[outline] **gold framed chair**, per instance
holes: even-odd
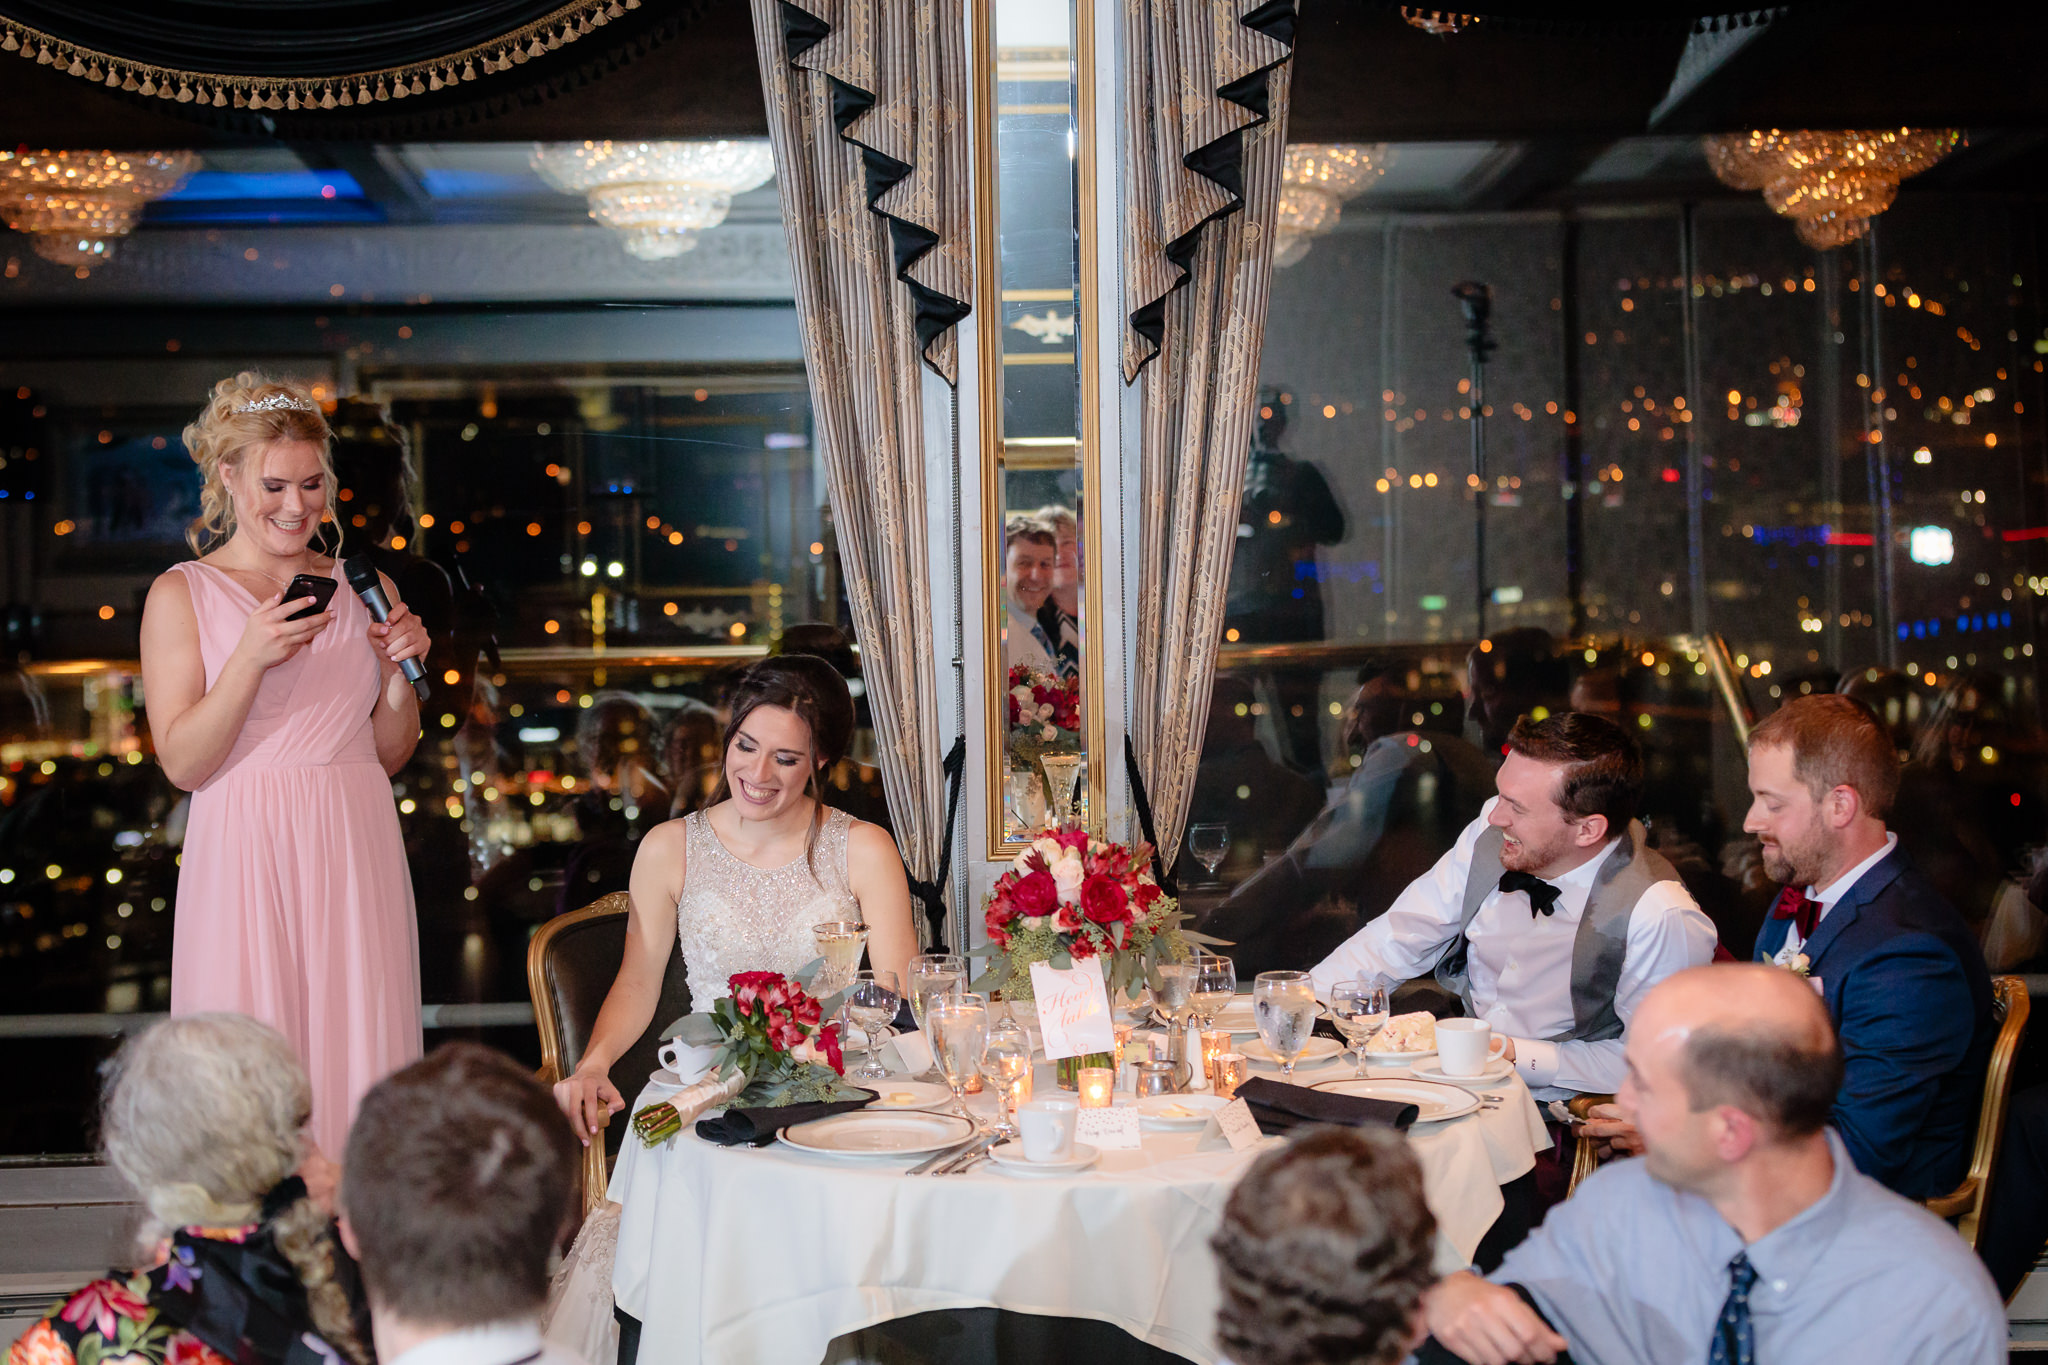
[[[1951,1193],[1926,1200],[1924,1206],[1941,1218],[1954,1220],[1961,1237],[1974,1249],[2001,1146],[2016,1054],[2024,1036],[2030,1010],[2030,997],[2022,978],[2015,976],[1993,977],[1993,1012],[2000,1025],[1987,1069],[1970,1167],[1961,1184]]]
[[[527,961],[528,983],[542,1050],[542,1066],[536,1077],[550,1085],[573,1072],[582,1059],[599,1012],[623,959],[630,901],[625,891],[608,894],[589,906],[545,922],[530,940]],[[684,965],[679,952],[670,956],[651,1026],[614,1064],[610,1078],[629,1106],[658,1064],[659,1028],[690,1010]],[[612,1162],[630,1125],[623,1113],[605,1128],[602,1142],[594,1142],[586,1149],[580,1179],[584,1214],[603,1203]]]
[[[1582,1181],[1597,1169],[1600,1162],[1598,1141],[1578,1132],[1574,1137],[1573,1162],[1566,1197],[1574,1193]],[[1586,1119],[1592,1106],[1613,1103],[1614,1094],[1580,1094],[1567,1101],[1566,1107],[1577,1118]]]

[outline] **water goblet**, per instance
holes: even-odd
[[[1233,959],[1226,956],[1204,952],[1194,959],[1199,972],[1194,996],[1196,1017],[1202,1029],[1208,1032],[1218,1015],[1235,996],[1237,978]]]
[[[1007,1016],[989,1025],[982,1058],[982,1074],[995,1082],[998,1099],[998,1118],[995,1130],[1010,1139],[1017,1136],[1014,1118],[1018,1081],[1030,1075],[1032,1066],[1032,1047],[1028,1031],[1013,1018]]]
[[[1187,838],[1190,853],[1207,873],[1212,884],[1216,881],[1217,871],[1229,851],[1230,837],[1228,825],[1224,823],[1202,823],[1190,826]]]
[[[914,1019],[920,1030],[928,1029],[927,1018],[929,1005],[935,1000],[961,994],[965,989],[967,978],[967,963],[964,956],[955,954],[924,954],[911,958],[908,970],[909,979],[906,984]]]
[[[1255,1019],[1262,1042],[1272,1055],[1280,1061],[1287,1082],[1292,1083],[1295,1065],[1310,1041],[1316,1016],[1317,1002],[1309,973],[1295,971],[1277,971],[1258,974],[1253,990]]]
[[[1364,1047],[1387,1021],[1389,1008],[1386,990],[1370,979],[1342,981],[1331,989],[1330,1012],[1334,1025],[1347,1041],[1347,1052],[1354,1056],[1357,1076],[1363,1077],[1365,1073]]]
[[[895,973],[887,970],[863,970],[856,973],[847,990],[845,1010],[860,1028],[866,1040],[863,1066],[851,1074],[850,1079],[880,1081],[889,1079],[890,1073],[880,1059],[880,1049],[893,1033],[891,1025],[901,1004],[902,998]]]
[[[956,1114],[974,1123],[974,1118],[965,1107],[964,1096],[968,1085],[981,1075],[989,1021],[986,998],[978,994],[963,992],[953,995],[933,998],[926,1007],[926,1026],[940,1073],[953,1094]]]

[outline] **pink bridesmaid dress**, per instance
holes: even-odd
[[[293,658],[268,670],[228,758],[192,795],[177,892],[170,1003],[173,1015],[218,1010],[243,1012],[278,1028],[294,1046],[312,1077],[312,1132],[325,1152],[339,1162],[356,1104],[370,1085],[423,1054],[415,904],[390,782],[375,752],[371,715],[381,688],[381,667],[366,634],[371,617],[344,581],[331,600],[336,620]],[[209,689],[234,650],[258,601],[227,573],[195,561],[175,565],[190,586]]]

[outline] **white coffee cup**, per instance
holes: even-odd
[[[1506,1038],[1494,1038],[1490,1024],[1481,1020],[1457,1018],[1439,1020],[1436,1024],[1436,1040],[1440,1066],[1446,1076],[1473,1077],[1481,1075],[1493,1061],[1505,1053]]]
[[[717,1048],[689,1045],[676,1037],[664,1042],[657,1051],[659,1063],[684,1084],[690,1084],[700,1079],[709,1071],[711,1057]]]
[[[1048,1098],[1029,1101],[1018,1108],[1017,1119],[1025,1160],[1033,1162],[1058,1162],[1067,1160],[1072,1156],[1079,1106],[1074,1100]]]

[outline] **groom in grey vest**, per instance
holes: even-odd
[[[1614,723],[1587,713],[1565,713],[1538,720],[1521,718],[1510,733],[1495,795],[1431,871],[1408,886],[1389,908],[1311,970],[1319,996],[1343,980],[1374,979],[1388,988],[1430,974],[1462,1000],[1467,1016],[1487,1021],[1506,1041],[1506,1058],[1539,1100],[1616,1091],[1625,1075],[1622,1035],[1641,998],[1666,975],[1711,961],[1717,935],[1666,859],[1646,845],[1644,828],[1635,818],[1642,791],[1642,758],[1634,738]]]

